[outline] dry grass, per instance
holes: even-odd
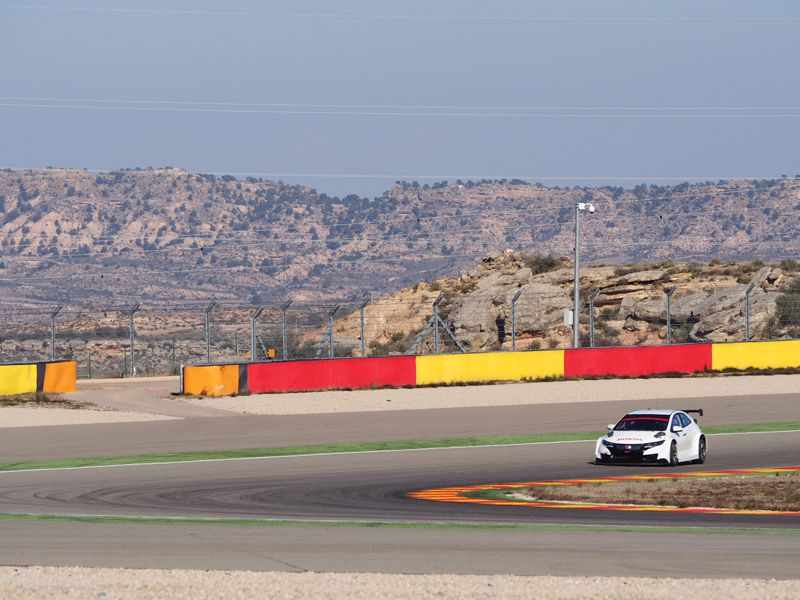
[[[768,476],[740,476],[688,479],[668,479],[633,481],[557,486],[538,486],[521,491],[527,500],[546,501],[567,501],[597,503],[672,506],[681,508],[690,507],[723,508],[749,510],[757,509],[783,511],[800,511],[800,475],[780,473]]]

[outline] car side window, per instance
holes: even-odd
[[[672,430],[676,427],[681,425],[679,414],[675,414],[672,418],[672,421],[670,429]]]
[[[684,427],[684,428],[689,426],[690,424],[691,426],[691,419],[685,414],[680,412],[679,416],[681,420]]]

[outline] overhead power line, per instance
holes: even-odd
[[[464,118],[535,119],[648,119],[752,119],[799,118],[800,113],[785,112],[779,113],[757,112],[718,113],[704,112],[691,113],[685,112],[661,112],[657,113],[621,112],[560,112],[521,113],[517,112],[455,112],[441,111],[435,112],[375,110],[322,110],[318,109],[236,108],[208,107],[143,106],[86,104],[81,105],[49,102],[16,102],[2,101],[0,107],[12,108],[140,112],[243,114],[310,116],[377,117]]]
[[[543,15],[468,15],[464,14],[434,15],[405,14],[347,13],[325,13],[241,11],[224,10],[220,11],[175,9],[38,5],[0,4],[0,9],[86,13],[139,14],[189,16],[306,19],[366,20],[379,21],[441,21],[464,22],[627,22],[635,23],[650,22],[766,22],[799,21],[800,16],[788,15],[782,16],[776,15],[756,16],[720,14],[708,16],[575,16]]]
[[[397,105],[387,104],[333,104],[277,102],[266,103],[260,102],[238,102],[169,100],[93,98],[0,96],[0,101],[28,102],[32,101],[93,104],[130,104],[153,105],[193,106],[246,107],[307,108],[372,109],[423,110],[459,110],[470,111],[474,110],[509,111],[678,111],[798,111],[800,106],[654,106],[558,106],[484,105],[436,105],[414,104]]]

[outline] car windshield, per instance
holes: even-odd
[[[627,415],[620,420],[613,429],[617,431],[665,431],[669,421],[669,416],[665,415]]]

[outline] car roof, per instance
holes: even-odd
[[[670,415],[676,412],[683,412],[673,409],[645,409],[633,411],[626,413],[626,416],[633,415]]]

